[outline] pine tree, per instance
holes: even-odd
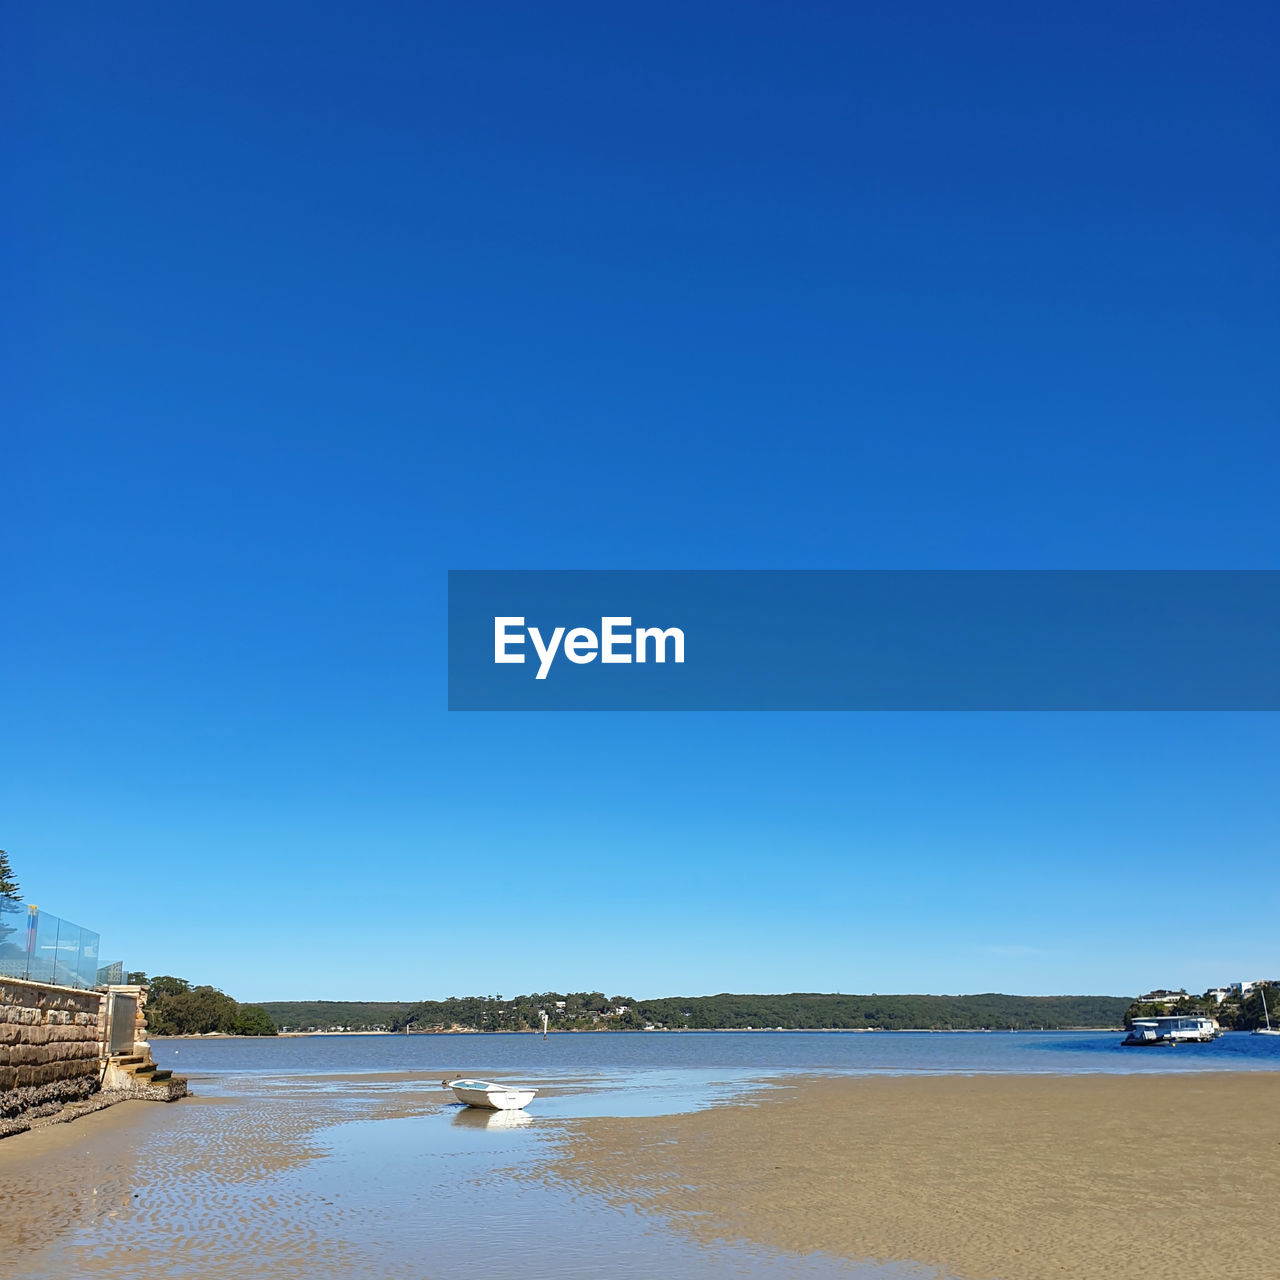
[[[7,853],[0,848],[0,898],[16,905],[20,900],[20,888],[14,877]]]
[[[4,950],[9,937],[16,933],[16,929],[5,924],[6,916],[17,911],[20,905],[20,892],[18,883],[14,878],[8,855],[4,850],[0,850],[0,951]]]

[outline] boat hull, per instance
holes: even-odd
[[[480,1081],[456,1081],[448,1084],[458,1101],[475,1108],[496,1111],[511,1111],[523,1109],[537,1095],[538,1090],[513,1088]]]
[[[1217,1039],[1217,1035],[1206,1033],[1201,1034],[1171,1034],[1155,1036],[1128,1035],[1121,1043],[1126,1046],[1149,1047],[1175,1045],[1181,1043],[1210,1043]]]

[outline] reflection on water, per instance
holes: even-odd
[[[509,1129],[526,1127],[533,1124],[533,1117],[525,1110],[490,1110],[471,1107],[463,1105],[457,1110],[452,1122],[455,1126],[486,1129]]]

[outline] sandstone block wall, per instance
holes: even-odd
[[[104,995],[94,991],[82,991],[0,977],[0,1130],[26,1125],[19,1118],[52,1113],[65,1103],[86,1098],[99,1087],[100,1023]]]

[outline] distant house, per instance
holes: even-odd
[[[1232,993],[1231,989],[1219,987],[1209,990],[1206,995],[1213,998],[1215,1003],[1219,1005],[1225,1001]]]
[[[1243,998],[1247,996],[1260,985],[1265,985],[1265,980],[1253,980],[1230,983],[1231,990],[1237,993]]]
[[[1167,989],[1155,989],[1148,993],[1141,995],[1137,998],[1139,1003],[1149,1003],[1166,1004],[1173,1003],[1186,997],[1188,993],[1184,990],[1174,991]]]

